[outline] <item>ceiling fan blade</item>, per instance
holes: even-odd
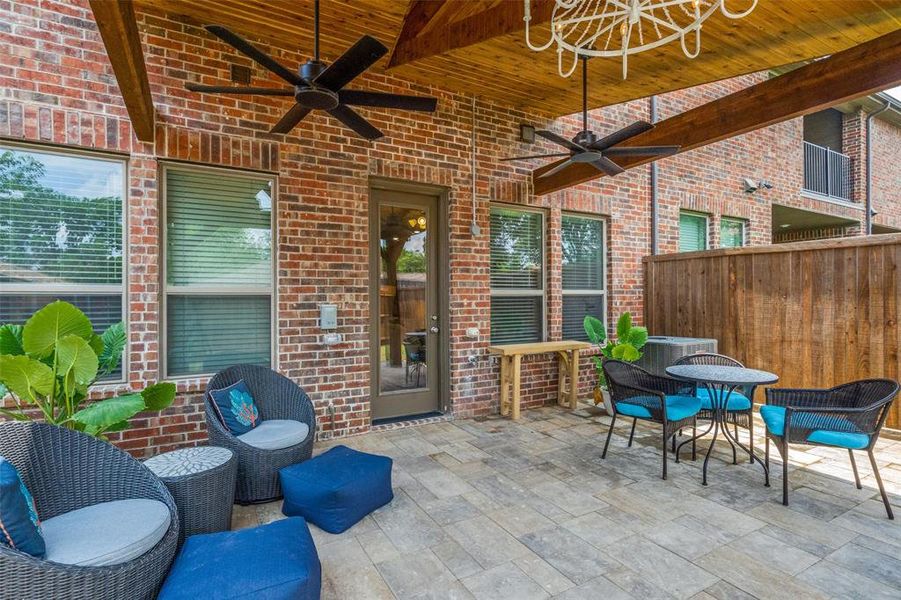
[[[595,150],[604,150],[639,134],[654,128],[654,125],[646,121],[637,121],[609,135],[599,139],[589,146]]]
[[[562,162],[555,167],[541,174],[538,178],[544,178],[552,175],[564,169],[574,163],[571,159]]]
[[[676,145],[666,145],[664,146],[646,146],[624,147],[616,147],[603,150],[604,156],[649,156],[660,155],[660,157],[669,156],[679,152],[680,146]]]
[[[303,83],[303,81],[297,73],[291,71],[257,48],[245,40],[241,37],[222,26],[216,25],[209,25],[205,27],[208,31],[253,60],[265,68],[291,84],[296,85]]]
[[[270,133],[277,133],[284,134],[290,132],[310,111],[310,109],[304,107],[299,104],[295,104],[281,119],[270,131]]]
[[[349,107],[344,105],[340,105],[326,111],[340,121],[359,135],[369,140],[374,140],[383,136],[382,132],[376,128],[365,119]]]
[[[554,153],[552,154],[547,154],[533,155],[504,158],[499,160],[503,162],[510,161],[531,159],[540,158],[546,158],[559,157],[570,156],[570,153]]]
[[[587,149],[575,143],[570,140],[559,135],[551,131],[545,130],[538,130],[534,133],[548,140],[556,143],[574,152],[583,152]]]
[[[237,94],[246,95],[258,95],[281,96],[294,96],[294,91],[291,89],[282,89],[267,87],[244,87],[216,86],[202,85],[189,83],[185,86],[188,91],[207,93]]]
[[[589,164],[608,175],[613,176],[624,172],[626,170],[621,167],[609,159],[603,156]]]
[[[378,107],[410,110],[428,112],[435,112],[437,105],[437,98],[394,94],[355,90],[342,90],[338,92],[340,103],[349,105]]]
[[[365,35],[314,79],[316,83],[333,91],[337,91],[366,70],[389,51],[381,42],[370,36]]]

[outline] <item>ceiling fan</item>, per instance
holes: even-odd
[[[431,112],[436,111],[437,98],[343,89],[346,85],[369,68],[389,50],[373,37],[365,35],[329,66],[320,61],[319,42],[319,0],[315,0],[314,11],[314,58],[301,65],[296,74],[228,29],[217,24],[204,27],[211,33],[291,85],[289,88],[212,86],[189,83],[185,87],[191,91],[209,93],[285,96],[293,97],[296,103],[269,132],[274,133],[288,133],[312,110],[324,110],[362,137],[373,141],[384,134],[349,106],[365,106]]]
[[[535,134],[566,148],[569,152],[524,156],[500,159],[506,161],[569,156],[569,158],[553,168],[541,174],[539,178],[548,177],[574,164],[587,163],[608,175],[613,176],[626,171],[613,161],[610,157],[643,156],[655,156],[653,160],[674,154],[680,149],[679,145],[613,147],[618,144],[648,130],[654,129],[654,125],[646,121],[637,121],[611,134],[600,138],[588,128],[587,89],[587,59],[582,58],[583,109],[582,113],[583,129],[571,140],[547,130],[537,130]]]

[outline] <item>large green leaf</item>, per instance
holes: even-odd
[[[23,332],[23,347],[28,356],[43,357],[51,354],[58,341],[66,336],[73,335],[88,341],[93,334],[92,326],[89,319],[81,311],[71,304],[61,301],[56,301],[47,305],[33,314],[25,324]]]
[[[0,355],[0,381],[14,393],[21,398],[33,403],[37,402],[36,395],[47,396],[51,393],[54,381],[52,369],[43,363],[25,356]]]
[[[101,336],[103,343],[103,351],[99,354],[100,364],[101,368],[105,374],[113,371],[118,365],[125,347],[127,340],[124,324],[121,321],[112,325],[105,330]]]
[[[622,348],[621,359],[628,362],[634,362],[640,358],[640,353],[633,345],[629,344],[621,344],[617,347]]]
[[[583,327],[590,341],[594,344],[603,344],[606,338],[606,332],[603,322],[599,319],[590,315],[586,315],[583,320]]]
[[[26,354],[22,345],[23,326],[11,324],[0,326],[0,354],[5,355],[21,355]]]
[[[173,403],[176,393],[176,384],[168,382],[160,382],[147,387],[140,393],[145,402],[146,410],[159,411],[169,407]]]
[[[626,341],[632,326],[631,314],[629,312],[625,312],[619,317],[617,324],[617,341],[620,342]]]
[[[92,383],[97,375],[98,367],[98,359],[92,348],[85,339],[72,335],[68,335],[59,340],[56,347],[58,370],[58,374],[64,377],[71,377],[75,383],[85,385]]]
[[[131,418],[145,408],[145,402],[141,394],[133,393],[102,400],[93,403],[73,415],[71,419],[84,425],[86,432],[93,434],[105,430]]]
[[[648,330],[644,327],[632,327],[628,337],[628,342],[638,350],[645,346],[648,340]]]

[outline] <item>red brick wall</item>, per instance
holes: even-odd
[[[901,230],[901,128],[876,117],[872,121],[873,130],[871,135],[872,149],[872,186],[873,208],[877,213],[873,219],[873,223]]]
[[[316,405],[321,436],[354,434],[369,429],[368,178],[385,177],[446,187],[450,236],[450,397],[455,415],[474,416],[497,412],[499,368],[485,354],[490,330],[489,249],[489,201],[539,206],[547,215],[547,327],[549,340],[562,335],[559,220],[565,210],[608,216],[608,307],[611,320],[627,309],[640,319],[642,304],[642,257],[650,251],[649,167],[644,167],[540,198],[530,194],[529,170],[538,164],[500,163],[498,158],[552,147],[518,143],[519,123],[527,122],[572,136],[580,127],[578,117],[550,120],[477,98],[473,119],[472,98],[372,73],[358,80],[361,88],[438,96],[440,109],[432,116],[377,110],[363,111],[388,136],[376,142],[363,141],[321,114],[314,114],[286,137],[267,133],[287,107],[284,98],[206,96],[185,91],[185,82],[220,83],[228,80],[231,63],[252,67],[256,84],[268,79],[262,71],[198,27],[161,14],[138,14],[158,122],[154,145],[135,141],[116,84],[86,1],[0,0],[0,138],[50,143],[125,153],[129,158],[129,314],[128,385],[98,389],[103,395],[160,378],[159,166],[166,159],[278,174],[277,219],[277,368],[307,390]],[[676,249],[680,207],[711,213],[712,246],[718,245],[719,214],[749,219],[752,244],[769,243],[771,201],[800,206],[814,202],[800,197],[801,123],[794,120],[660,162],[660,249],[665,252]],[[115,441],[139,455],[205,439],[200,397],[204,378],[180,379],[177,404],[162,416],[144,418]],[[754,75],[661,96],[661,119],[759,80],[763,75]],[[555,400],[557,365],[540,357],[524,362],[523,388],[527,407]],[[593,112],[590,126],[597,131],[611,130],[648,116],[648,101],[642,100]],[[342,344],[326,349],[318,343],[318,304],[337,303]],[[476,217],[482,235],[470,234],[470,131],[475,123],[477,154]],[[287,64],[302,62],[307,56],[252,40]],[[774,188],[747,195],[741,189],[742,177],[772,180]],[[883,190],[899,189],[890,174],[878,176]],[[588,394],[593,374],[584,368],[581,389]],[[467,339],[463,333],[474,326],[482,333],[478,340]],[[334,427],[326,411],[330,403],[335,407]]]

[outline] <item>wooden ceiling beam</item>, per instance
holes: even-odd
[[[518,0],[508,0],[500,3],[476,14],[442,26],[433,28],[419,36],[411,39],[398,39],[388,65],[391,68],[480,43],[494,38],[524,30],[524,4]],[[531,22],[533,26],[550,21],[554,4],[553,0],[533,0],[531,11]]]
[[[415,38],[426,29],[440,10],[447,4],[448,0],[411,0],[402,24],[400,33],[395,42],[395,47],[399,44],[407,42]]]
[[[142,142],[152,142],[154,137],[155,112],[139,33],[135,17],[134,6],[132,2],[106,0],[90,0],[90,5],[126,107],[136,137]]]
[[[621,146],[666,145],[681,145],[680,152],[684,152],[810,113],[901,84],[901,29],[817,61],[659,122],[654,129],[633,138]],[[545,178],[540,175],[564,161],[558,161],[534,170],[532,174],[535,195],[543,195],[601,177],[602,173],[589,164],[577,164]],[[625,169],[651,162],[650,157],[629,157],[615,160]]]

